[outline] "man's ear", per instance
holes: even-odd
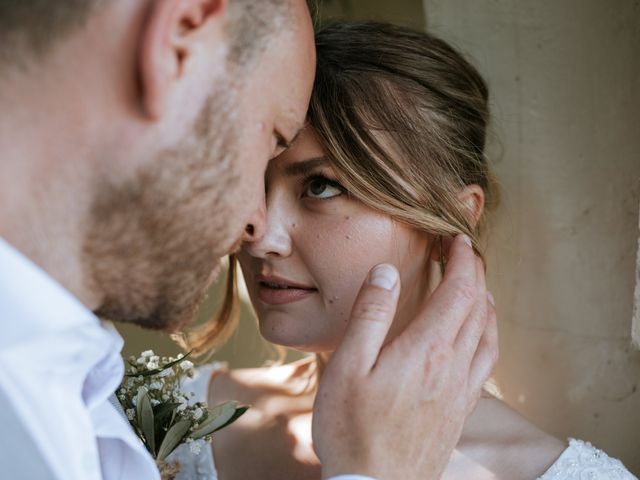
[[[152,4],[142,31],[139,63],[141,98],[144,110],[153,120],[161,117],[176,84],[185,73],[185,65],[198,46],[199,33],[214,22],[217,28],[224,29],[228,0],[154,0]]]
[[[464,188],[458,193],[458,199],[461,203],[464,209],[470,224],[474,227],[476,226],[483,212],[485,204],[485,197],[484,192],[480,186],[475,184],[464,186]]]

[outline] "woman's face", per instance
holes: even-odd
[[[266,173],[266,231],[254,241],[244,243],[239,258],[252,302],[257,313],[262,335],[271,342],[310,352],[329,352],[335,349],[342,338],[356,296],[370,269],[377,264],[385,262],[394,264],[401,273],[402,291],[398,313],[390,336],[394,335],[404,327],[402,319],[411,319],[427,289],[427,263],[431,241],[428,236],[395,222],[388,216],[375,211],[352,198],[338,182],[324,151],[311,128],[306,128],[292,148],[271,162]]]

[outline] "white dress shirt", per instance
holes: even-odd
[[[110,324],[101,322],[75,298],[39,268],[0,238],[0,426],[0,477],[15,480],[159,480],[160,476],[153,460],[127,423],[108,400],[122,379],[124,368],[120,353],[124,341]]]
[[[100,320],[67,291],[37,266],[0,238],[0,433],[0,477],[15,480],[159,480],[160,476],[154,461],[116,407],[109,401],[125,373],[120,351],[124,342],[112,325]],[[363,476],[340,476],[331,480],[374,480]]]

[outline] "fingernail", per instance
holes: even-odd
[[[470,247],[472,247],[472,242],[469,236],[465,234],[462,235],[462,240]]]
[[[495,300],[491,292],[489,292],[487,293],[488,301],[489,301],[491,305],[495,307]]]
[[[375,267],[370,274],[369,283],[374,286],[388,290],[392,290],[396,284],[398,280],[398,274],[397,270],[393,267],[386,264],[382,264]]]

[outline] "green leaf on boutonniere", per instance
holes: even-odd
[[[164,420],[171,415],[176,408],[182,404],[177,403],[166,403],[157,405],[153,409],[156,425],[163,423]]]
[[[234,415],[224,424],[220,427],[219,427],[211,433],[213,433],[224,428],[225,428],[233,423],[246,413],[250,407],[248,406],[241,406],[243,407],[238,407],[234,413]]]
[[[155,437],[156,445],[161,445],[166,433],[174,421],[174,416],[176,408],[182,404],[178,403],[168,403],[166,404],[161,404],[157,405],[153,408],[154,412]]]
[[[207,419],[189,436],[194,439],[199,439],[216,431],[231,423],[245,413],[248,407],[242,407],[239,409],[236,401],[230,401],[219,405],[209,410]],[[237,416],[237,411],[243,408],[245,409]]]
[[[170,428],[166,434],[158,451],[157,460],[164,460],[184,438],[191,426],[191,422],[188,420],[183,420],[178,422]]]
[[[150,399],[147,390],[141,388],[139,391],[137,401],[137,416],[138,424],[144,436],[148,446],[152,454],[155,454],[155,438],[154,415]]]

